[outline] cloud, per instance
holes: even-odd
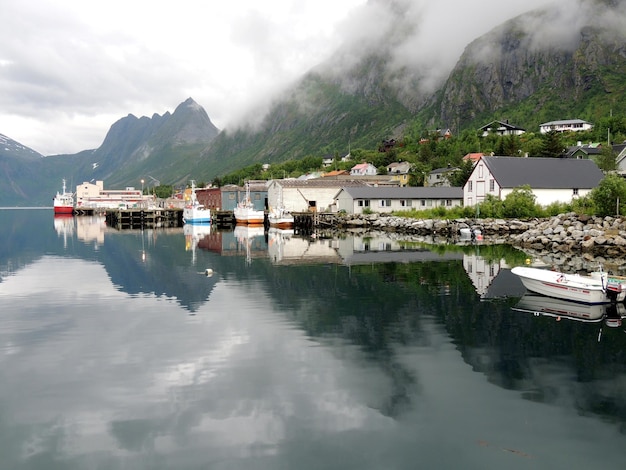
[[[171,111],[189,95],[204,107],[218,129],[231,127],[254,109],[258,117],[281,91],[321,63],[340,78],[374,49],[388,56],[387,76],[402,97],[410,98],[433,92],[452,69],[468,43],[512,17],[536,8],[557,3],[550,0],[509,0],[503,9],[486,0],[451,0],[443,4],[426,0],[276,0],[269,5],[249,0],[236,0],[226,3],[180,0],[175,3],[111,0],[105,3],[82,2],[77,0],[7,0],[2,7],[6,20],[0,30],[0,132],[45,154],[70,153],[100,146],[111,124],[130,113],[140,116]],[[538,42],[568,43],[587,12],[568,5],[553,18],[554,28],[541,30],[547,36],[536,36]],[[623,27],[622,17],[606,16],[603,21]],[[623,13],[625,2],[617,3]],[[345,87],[355,85],[346,80]]]

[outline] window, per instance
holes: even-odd
[[[445,202],[446,206],[452,206],[452,200],[448,199]]]
[[[230,201],[231,200],[234,200],[235,198],[235,194],[233,193],[229,193],[228,197]]]
[[[411,207],[412,205],[412,200],[401,200],[400,203],[402,207]]]
[[[420,204],[422,207],[426,206],[426,201],[422,199],[421,201],[420,199]]]
[[[391,200],[389,199],[382,199],[384,200],[380,200],[380,207],[390,207],[391,205]]]
[[[258,192],[256,195],[255,193],[254,199],[256,200],[260,200],[260,195]]]
[[[490,192],[494,192],[495,190],[495,181],[494,179],[490,179],[489,184],[489,190]]]
[[[468,192],[473,192],[473,181],[469,180],[468,183]]]
[[[358,200],[358,207],[369,207],[370,205],[370,200]]]
[[[579,192],[578,188],[574,188],[573,190],[573,194],[574,196],[578,196]]]

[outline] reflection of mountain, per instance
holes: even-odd
[[[69,242],[66,250],[54,230],[51,213],[18,211],[11,213],[1,211],[0,236],[7,243],[0,246],[0,262],[3,272],[19,269],[45,254],[96,261],[104,266],[112,282],[127,294],[154,296],[194,312],[207,302],[218,282],[236,282],[241,289],[251,289],[273,302],[272,314],[282,316],[314,342],[342,346],[328,348],[340,355],[354,347],[367,356],[368,366],[377,367],[389,375],[390,389],[373,406],[394,417],[410,405],[421,377],[402,361],[422,346],[429,347],[433,337],[428,328],[436,328],[448,342],[445,347],[460,354],[470,370],[484,375],[487,383],[518,392],[522,397],[559,406],[560,402],[575,403],[582,414],[606,415],[619,424],[626,423],[626,412],[621,385],[626,377],[626,366],[622,359],[626,344],[623,328],[606,328],[602,325],[571,321],[559,322],[545,316],[523,315],[511,310],[519,298],[498,298],[490,302],[478,302],[475,287],[462,262],[463,249],[453,246],[413,249],[382,245],[375,239],[304,240],[293,237],[295,244],[307,242],[322,253],[334,253],[333,259],[357,259],[349,256],[373,256],[372,260],[404,254],[401,262],[342,263],[325,256],[276,266],[270,258],[260,254],[272,249],[262,236],[236,238],[234,232],[214,232],[201,239],[198,246],[220,237],[219,253],[205,249],[196,250],[196,265],[192,266],[192,254],[186,250],[183,229],[132,231],[105,229],[103,244]],[[245,263],[244,241],[258,247],[259,257],[249,264]],[[501,269],[490,285],[488,292],[508,269]],[[509,259],[510,254],[497,252],[490,259]],[[208,279],[203,273],[205,268],[212,268],[216,275]],[[419,262],[404,262],[409,255],[421,256]],[[405,345],[413,351],[408,356],[400,356]],[[598,330],[603,327],[602,341],[598,344]]]

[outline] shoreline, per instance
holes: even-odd
[[[621,217],[601,217],[566,213],[547,218],[511,219],[478,218],[466,219],[415,219],[395,216],[390,214],[325,214],[320,220],[318,228],[352,232],[384,232],[423,238],[425,243],[439,244],[443,243],[474,242],[460,236],[460,228],[481,229],[483,239],[477,244],[508,244],[517,248],[554,266],[572,266],[578,268],[582,265],[602,264],[616,272],[626,270],[626,221]]]

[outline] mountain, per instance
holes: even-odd
[[[220,132],[211,122],[206,112],[190,98],[176,108],[175,113],[138,118],[131,115],[114,122],[101,147],[74,155],[63,155],[40,158],[10,152],[12,157],[2,157],[2,173],[9,182],[0,189],[0,205],[31,205],[47,203],[64,176],[72,185],[93,179],[103,179],[107,187],[137,186],[141,179],[159,180],[166,184],[183,184],[191,178],[204,181],[254,163],[273,163],[312,155],[345,154],[352,148],[376,148],[381,140],[415,134],[420,130],[447,126],[456,134],[460,130],[477,128],[494,119],[504,119],[529,130],[537,130],[539,123],[552,120],[578,118],[591,121],[611,114],[626,116],[626,28],[626,0],[578,0],[575,7],[557,3],[512,19],[468,44],[455,65],[448,68],[439,66],[437,74],[414,60],[422,51],[407,48],[406,39],[420,29],[408,16],[409,1],[384,0],[392,6],[391,28],[377,31],[373,41],[366,35],[308,73],[265,109],[251,109],[249,122]]]
[[[530,130],[538,130],[539,124],[553,120],[580,118],[593,122],[612,113],[626,115],[626,104],[623,99],[626,91],[626,45],[624,1],[591,1],[581,4],[582,8],[573,15],[571,10],[554,7],[531,12],[511,20],[469,44],[435,99],[421,111],[423,120],[430,123],[446,123],[447,127],[477,128],[493,119],[506,119]]]
[[[219,133],[204,109],[190,97],[178,106],[173,113],[155,114],[150,118],[144,117],[138,118],[131,114],[119,120],[112,125],[99,149],[86,150],[74,155],[56,155],[43,158],[35,152],[19,144],[4,145],[4,153],[0,153],[2,177],[7,183],[0,186],[0,206],[50,205],[52,196],[61,188],[61,180],[65,178],[70,189],[84,181],[103,180],[107,188],[116,188],[128,186],[139,186],[141,180],[150,178],[170,183],[172,175],[180,175],[181,181],[189,177],[199,154]],[[148,184],[155,182],[151,179]]]

